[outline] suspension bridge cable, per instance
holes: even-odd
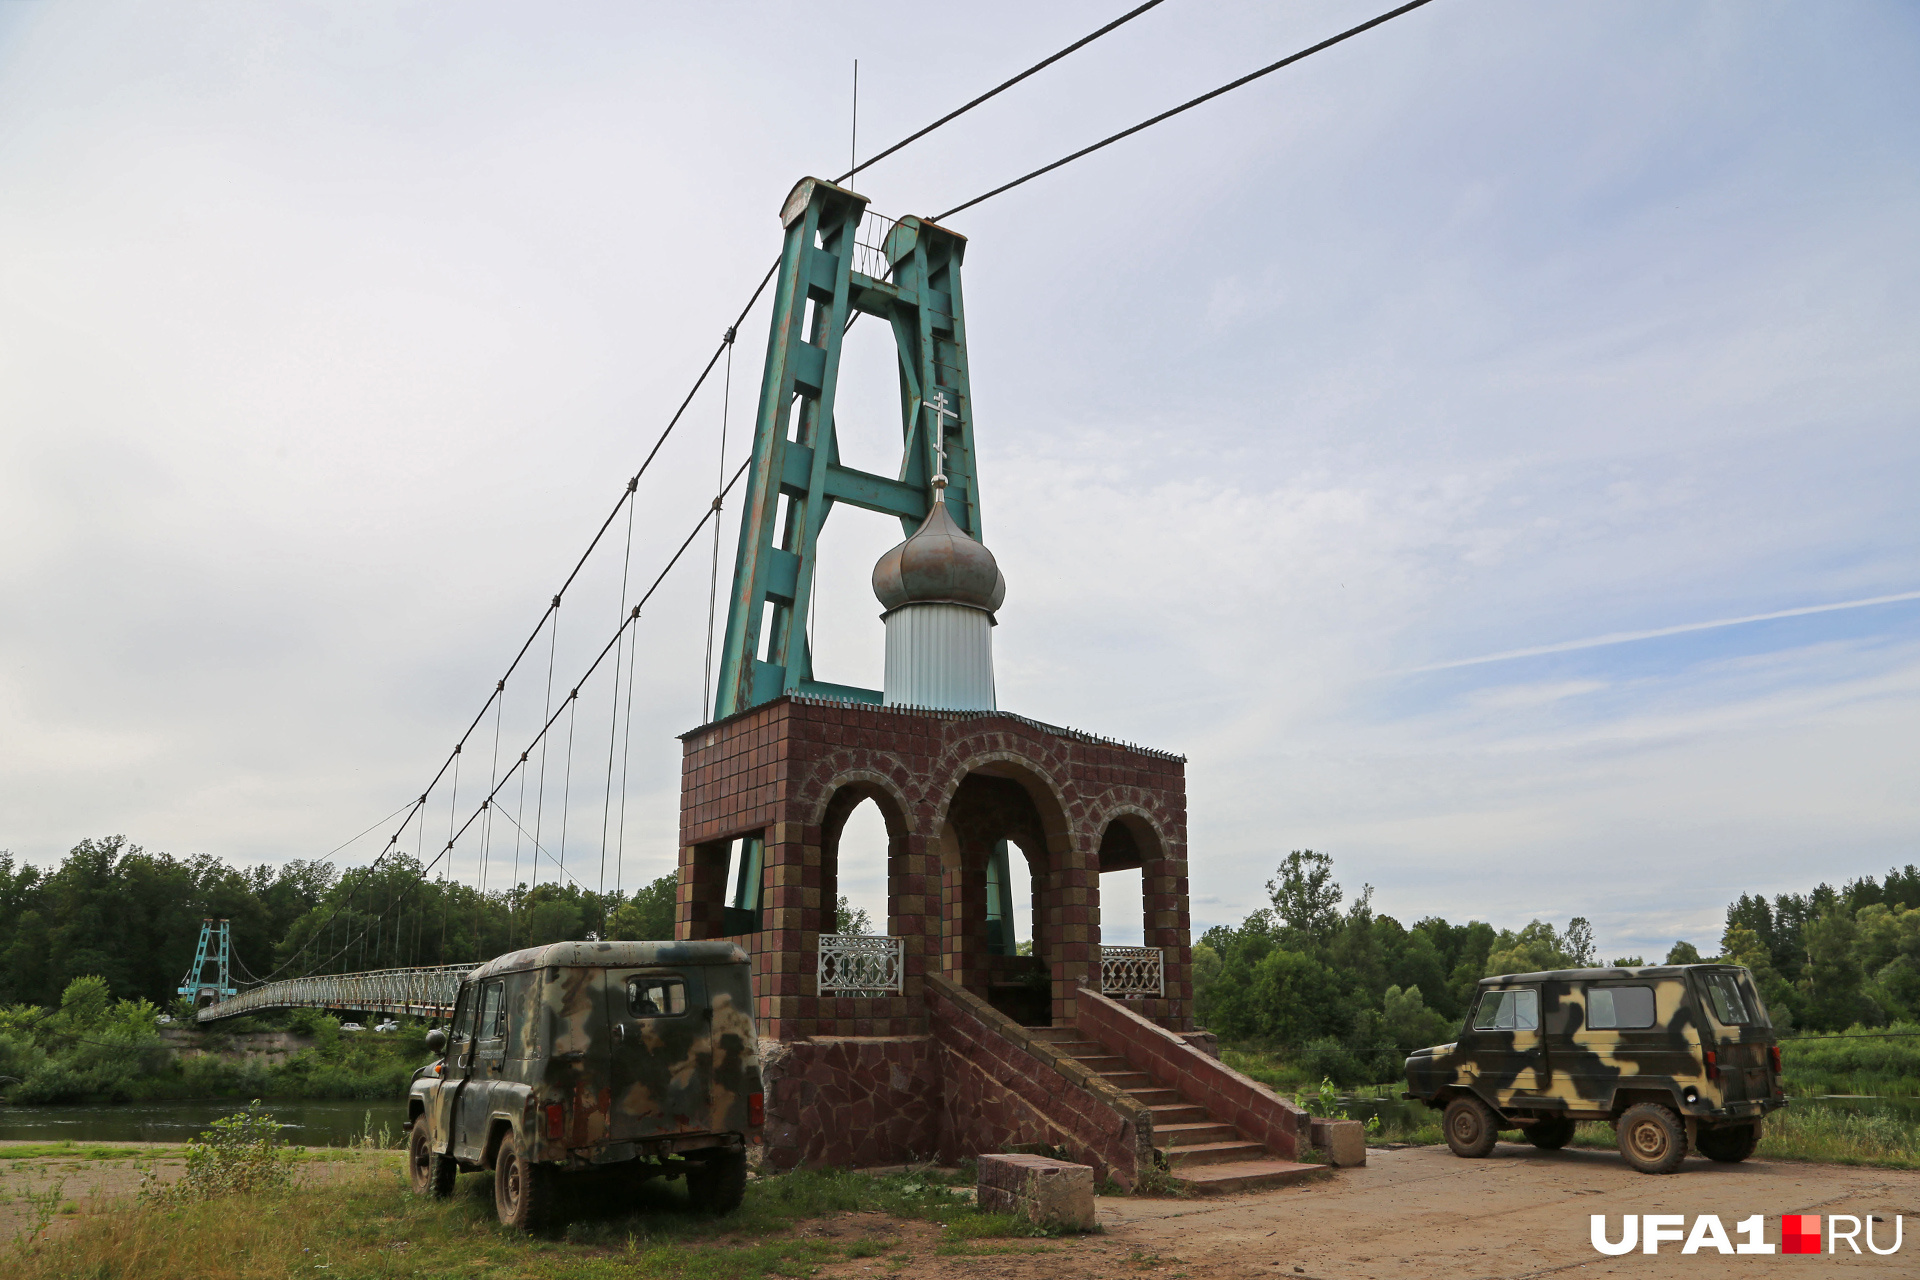
[[[717,574],[721,534],[720,522],[716,519],[714,524],[705,664],[703,671],[702,701],[699,713],[701,723],[705,723],[714,704],[711,687],[717,595]],[[723,407],[716,481],[716,494],[713,501],[716,514],[721,510],[723,488],[726,479],[725,460],[730,405],[731,359],[735,332],[730,328],[724,338],[727,345],[727,366],[723,381]]]
[[[575,685],[568,697],[569,717],[569,727],[566,744],[566,760],[561,811],[560,863],[563,873],[568,825],[570,814],[570,788],[575,730],[577,726],[577,711],[579,687]],[[616,643],[625,630],[624,624],[616,634]]]
[[[511,661],[506,672],[496,683],[495,691],[477,712],[458,742],[463,745],[482,721],[487,710],[503,690],[505,681],[510,678],[536,640],[540,631],[557,611],[562,597],[577,578],[587,561],[592,555],[619,514],[622,505],[634,500],[633,496],[638,479],[644,475],[680,422],[694,399],[723,355],[727,357],[729,392],[730,384],[731,351],[738,327],[744,322],[777,272],[780,260],[776,258],[769,266],[736,317],[733,325],[729,326],[722,341],[718,345],[671,416],[645,457],[623,493],[600,525],[553,597],[550,604]],[[856,161],[851,169],[837,180],[843,182],[854,176],[859,172],[897,153],[903,149],[1025,80],[1033,75],[1157,6],[1162,0],[1150,0],[1150,2],[1140,5],[1051,55],[938,119],[907,137],[862,161]],[[446,774],[449,768],[455,765],[457,750],[450,754],[430,781],[422,798],[423,803],[426,794],[430,794]],[[397,844],[401,832],[396,832],[370,866],[377,866],[382,863]],[[970,202],[975,203],[1029,179],[1025,178]],[[536,833],[541,825],[538,811],[540,800],[537,800]],[[304,947],[289,959],[289,964],[308,948]],[[517,884],[518,850],[518,836],[516,842],[516,886]],[[702,716],[706,715],[706,701],[703,693]],[[543,747],[542,774],[544,778],[544,751]],[[537,884],[537,859],[534,879]],[[1067,161],[1061,161],[1050,167],[1056,167]],[[515,822],[516,830],[521,830],[520,824]],[[712,631],[711,620],[709,626],[709,637]],[[1386,19],[1377,19],[1374,25]],[[1135,131],[1147,125],[1136,126]],[[719,532],[716,524],[716,539]],[[1036,173],[1027,177],[1040,176]],[[1109,141],[1119,140],[1117,136]],[[1428,0],[1419,0],[1422,4]],[[375,827],[382,825],[376,822]],[[1227,91],[1222,89],[1216,93]],[[524,789],[524,773],[522,779]],[[1078,158],[1077,155],[1068,159]],[[1307,56],[1302,54],[1295,57]]]
[[[932,220],[938,222],[1180,114],[1428,4],[1432,0],[1413,0],[1405,4],[1161,113],[936,215]]]
[[[634,605],[613,636],[607,640],[584,671],[575,687],[575,691],[586,683],[614,650],[622,633],[640,619],[643,607],[647,604],[701,533],[707,521],[716,517],[717,509],[710,505]],[[402,889],[399,904],[403,902],[438,867],[442,859],[448,857],[458,840],[493,804],[500,790],[518,772],[522,771],[534,746],[540,745],[551,732],[561,713],[557,710],[550,715],[506,777],[500,779],[491,792],[455,831],[445,847]],[[722,496],[729,492],[745,474],[751,464],[751,457],[742,462],[722,492]],[[350,938],[340,950],[316,967],[323,967],[353,947],[355,940]],[[359,938],[364,954],[365,928]],[[390,902],[388,910],[392,910],[398,904]],[[570,695],[568,701],[570,705],[574,697]]]
[[[637,640],[628,646],[627,696],[621,755],[622,794],[616,836],[616,897],[622,893],[624,854],[624,829],[628,790],[634,681],[634,668],[637,655]]]
[[[835,180],[837,184],[846,182],[862,169],[890,156],[1018,84],[1038,72],[1156,7],[1163,0],[1149,0],[1037,63],[914,133],[863,161],[854,162],[852,168]]]
[[[544,783],[546,774],[547,748],[543,740],[541,744],[541,759],[536,795],[536,812],[535,839],[541,830],[544,811]],[[557,644],[557,633],[558,615],[554,611],[550,644],[550,653],[543,718],[551,714],[551,696]],[[538,863],[536,858],[533,869],[532,884],[537,889],[538,877]],[[560,597],[556,595],[552,609],[557,610]]]
[[[621,687],[620,649],[616,648],[615,668],[609,719],[609,744],[603,806],[598,892],[604,893],[604,877],[611,806],[611,786],[619,723],[619,707]],[[631,561],[634,511],[636,504],[628,505],[628,523],[625,554],[623,561],[619,614],[624,619]]]
[[[477,883],[475,938],[476,950],[484,951],[481,941],[487,876],[489,869],[492,821],[490,813],[483,827],[480,867]],[[496,701],[496,724],[490,768],[489,793],[494,789],[498,774],[498,756],[504,705],[504,679],[496,691],[500,695]]]

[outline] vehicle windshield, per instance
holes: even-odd
[[[1473,1025],[1476,1030],[1538,1030],[1538,992],[1530,989],[1501,991],[1488,991],[1482,995],[1474,1016]]]

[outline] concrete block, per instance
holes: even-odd
[[[978,1157],[977,1203],[983,1211],[1015,1213],[1037,1223],[1084,1231],[1094,1228],[1094,1179],[1092,1167],[1030,1154],[983,1154]]]
[[[1326,1151],[1331,1164],[1338,1167],[1363,1166],[1366,1162],[1365,1127],[1361,1121],[1314,1118],[1310,1121],[1310,1139],[1313,1146]]]

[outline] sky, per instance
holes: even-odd
[[[1717,945],[1726,903],[1920,861],[1920,235],[1920,14],[1909,4],[1439,2],[960,215],[985,536],[1009,580],[995,650],[1004,709],[1186,755],[1194,928],[1240,921],[1289,849],[1326,851],[1342,884],[1400,919],[1591,920],[1606,957]],[[0,3],[0,848],[44,866],[90,835],[247,864],[372,858],[482,705],[780,246],[779,205],[797,178],[847,169],[856,58],[863,156],[1116,16],[1126,5],[668,5],[38,3]],[[1275,5],[1171,1],[869,171],[855,184],[881,214],[931,214],[1377,13],[1345,0]],[[615,710],[604,664],[516,813],[581,883],[630,886],[673,869],[680,734],[701,722],[712,546],[704,533],[647,603],[632,652],[632,715]],[[544,716],[546,662],[569,689],[632,598],[706,510],[722,457],[742,458],[767,334],[764,303],[641,480],[631,531],[617,521],[485,725],[403,838],[431,857]],[[878,686],[883,635],[866,577],[899,525],[848,510],[823,535],[817,631],[820,678]],[[856,326],[843,367],[840,432],[849,464],[890,471],[899,430],[887,335]],[[531,838],[481,824],[455,846],[452,873],[494,888],[532,871]],[[871,809],[850,829],[843,874],[857,905],[883,897]],[[1138,939],[1116,882],[1107,940]],[[728,510],[716,569],[724,583],[738,526]]]

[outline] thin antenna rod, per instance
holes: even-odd
[[[849,154],[850,166],[850,175],[858,171],[857,154],[858,77],[858,61],[856,57],[853,62],[852,123]]]

